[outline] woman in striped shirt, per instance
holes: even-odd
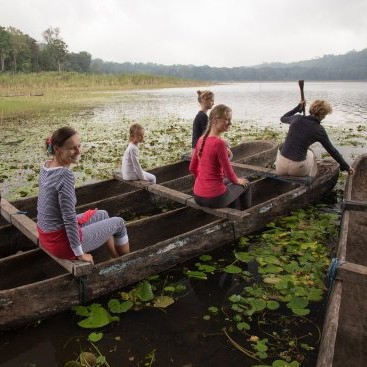
[[[73,129],[69,127],[62,127],[54,132],[46,142],[47,154],[52,156],[52,160],[48,160],[41,166],[39,182],[39,193],[37,207],[37,225],[41,246],[55,256],[68,259],[77,259],[94,264],[93,257],[90,252],[106,243],[112,257],[117,257],[129,253],[129,244],[127,232],[123,219],[119,217],[109,217],[107,212],[103,210],[89,210],[79,215],[76,214],[76,198],[74,186],[75,182],[74,175],[69,168],[71,164],[77,163],[81,154],[81,146],[79,134]]]

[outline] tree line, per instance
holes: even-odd
[[[281,63],[264,64],[251,67],[232,67],[234,68],[186,65],[173,65],[169,66],[150,63],[122,63],[106,62],[100,59],[92,60],[91,67],[91,71],[102,73],[148,73],[197,80],[226,82],[231,81],[235,82],[246,81],[291,81],[303,79],[308,80],[367,80],[367,48],[361,51],[351,51],[343,55],[326,55],[320,58],[292,63],[287,64]]]
[[[100,59],[92,59],[91,54],[85,51],[74,53],[68,52],[68,46],[60,36],[60,29],[51,27],[42,33],[44,43],[38,43],[28,35],[13,27],[4,28],[0,26],[0,72],[7,72],[71,71],[80,72],[87,72],[109,74],[149,74],[195,80],[227,82],[232,81],[236,82],[243,81],[289,81],[302,79],[309,80],[367,80],[367,48],[361,51],[351,51],[343,55],[326,55],[320,58],[292,63],[272,63],[249,67],[218,68],[218,67],[186,65],[164,65],[152,63],[136,63],[126,62],[122,63],[106,62]]]
[[[14,27],[4,27],[0,26],[0,72],[29,72],[52,71],[66,71],[89,72],[91,63],[91,54],[85,51],[74,53],[68,52],[68,46],[60,36],[60,29],[51,27],[45,30],[42,34],[44,42],[40,44],[33,38]]]

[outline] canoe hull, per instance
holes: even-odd
[[[257,193],[254,205],[242,213],[241,221],[222,219],[209,213],[186,206],[168,212],[137,220],[127,224],[130,241],[133,252],[121,258],[109,260],[104,248],[98,249],[94,255],[96,262],[91,274],[82,278],[75,278],[38,248],[22,254],[11,256],[0,260],[0,329],[6,329],[20,326],[70,308],[70,306],[94,299],[136,282],[150,275],[159,273],[200,254],[209,251],[262,228],[270,221],[279,216],[318,200],[324,194],[332,189],[337,181],[339,170],[336,164],[326,165],[324,174],[314,181],[310,187],[293,183],[278,181],[271,178],[262,178],[254,183],[254,192]],[[130,195],[140,203],[139,195],[152,194],[142,190],[123,195],[125,199]],[[37,267],[28,265],[37,263]],[[27,300],[26,308],[23,300]]]
[[[130,193],[137,188],[115,179],[111,179],[79,187],[76,188],[77,204],[77,212],[79,213],[91,208],[106,209],[110,215],[118,215],[128,219],[132,216],[137,215],[142,215],[151,209],[143,203],[149,203],[149,194],[146,193],[147,198],[142,200],[138,206],[132,198],[130,203],[125,203]],[[276,142],[268,140],[261,140],[257,141],[248,141],[233,147],[233,162],[237,162],[256,165],[266,167],[272,165],[275,160],[278,146]],[[0,258],[21,251],[25,251],[34,248],[34,244],[25,236],[0,216]],[[189,175],[189,161],[181,161],[150,170],[157,178],[159,184],[170,181]],[[36,208],[37,204],[37,197],[32,197],[13,202],[13,205],[21,211],[26,213],[30,218],[35,219],[37,214]]]
[[[367,289],[367,261],[366,250],[367,226],[367,211],[362,208],[367,208],[367,153],[358,157],[353,164],[356,173],[348,178],[344,193],[344,202],[360,203],[359,210],[344,209],[342,215],[337,256],[338,260],[342,263],[337,269],[336,278],[332,284],[330,296],[326,312],[318,358],[317,367],[341,367],[347,366],[364,367],[367,363],[367,352],[366,348],[367,334],[367,303],[366,299]]]

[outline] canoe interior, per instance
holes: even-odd
[[[359,366],[366,366],[367,356],[367,351],[366,347],[367,339],[367,304],[366,299],[367,288],[365,284],[361,285],[350,282],[347,283],[343,282],[342,287],[342,294],[339,312],[337,333],[335,342],[333,363],[332,367]]]
[[[359,201],[367,201],[367,154],[359,156],[354,165],[355,170],[355,174],[351,178],[351,183],[352,181],[351,187],[350,198],[349,199]]]
[[[169,212],[156,215],[128,223],[127,226],[129,237],[131,252],[135,252],[144,249],[171,238],[199,228],[209,224],[218,222],[218,218],[187,207],[183,207]],[[0,260],[0,290],[15,288],[24,285],[42,281],[62,274],[68,274],[65,270],[42,251],[38,249],[34,249],[19,255],[14,255]],[[110,259],[108,251],[103,247],[93,253],[96,264],[106,261]],[[36,264],[38,266],[29,266]]]
[[[357,211],[348,211],[349,219],[347,229],[347,231],[342,235],[346,236],[345,241],[345,260],[357,264],[367,266],[366,246],[367,242],[367,212]]]
[[[280,195],[301,186],[299,183],[290,182],[284,181],[269,177],[262,177],[258,176],[258,177],[250,179],[255,181],[251,181],[252,199],[252,206],[254,206],[264,202],[272,199]],[[192,190],[194,183],[194,177],[191,175],[173,181],[162,184],[162,186],[190,195],[194,195]],[[236,169],[238,175],[242,175],[246,177],[247,172],[247,176],[252,172]]]
[[[264,140],[260,141],[250,141],[245,144],[240,144],[236,146],[231,148],[233,155],[232,162],[244,163],[266,167],[270,167],[274,162],[277,154],[278,144],[273,141],[269,141]]]
[[[125,221],[129,221],[141,216],[148,216],[156,214],[160,212],[165,208],[177,208],[181,205],[165,200],[156,201],[154,195],[146,191],[140,190],[136,190],[107,198],[82,205],[77,205],[77,213],[81,213],[86,210],[96,208],[106,210],[110,216],[121,216]],[[34,243],[13,226],[8,224],[0,229],[0,257],[8,256],[19,251],[25,251],[34,248]]]

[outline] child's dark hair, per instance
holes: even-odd
[[[64,127],[57,129],[51,136],[46,139],[45,144],[47,152],[48,155],[52,155],[55,153],[54,148],[55,147],[62,147],[65,142],[71,137],[78,133],[77,132],[77,131],[70,127]]]

